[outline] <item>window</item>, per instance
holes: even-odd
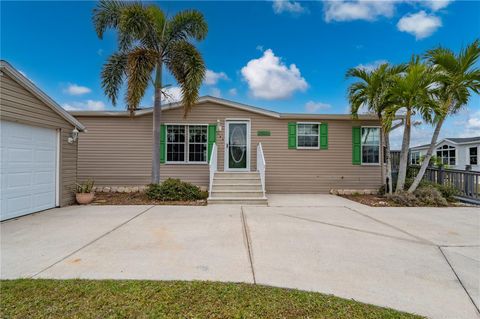
[[[167,125],[167,138],[166,142],[167,152],[167,162],[174,163],[207,163],[207,137],[208,125]]]
[[[439,161],[445,165],[456,165],[456,154],[455,147],[447,145],[445,145],[437,149],[436,154]]]
[[[189,126],[189,162],[206,162],[207,146],[207,126],[201,125],[196,125],[194,126]]]
[[[411,164],[414,165],[420,165],[420,152],[416,151],[412,151],[411,154]]]
[[[319,123],[297,123],[297,148],[310,148],[319,149]]]
[[[380,129],[375,127],[362,127],[361,130],[362,159],[362,164],[379,164],[380,152]]]
[[[469,153],[470,165],[478,165],[478,148],[476,147],[472,147],[470,148],[469,149]]]

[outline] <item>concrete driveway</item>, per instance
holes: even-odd
[[[209,280],[253,283],[317,291],[437,318],[480,318],[480,208],[372,208],[332,195],[269,195],[269,207],[239,206],[217,206],[197,207],[175,206],[73,206],[44,212],[1,223],[1,278],[58,278],[192,280]]]

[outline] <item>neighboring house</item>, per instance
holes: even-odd
[[[85,127],[44,93],[29,80],[5,61],[0,61],[0,148],[1,152],[0,171],[1,184],[0,191],[0,220],[16,217],[58,206],[64,206],[73,203],[77,171],[77,143],[70,140],[73,130],[84,131]]]
[[[465,170],[468,165],[472,171],[480,171],[479,159],[480,149],[480,136],[475,137],[461,138],[446,138],[437,143],[433,153],[434,156],[449,168],[454,169]],[[420,165],[422,159],[426,154],[430,144],[417,146],[410,149],[410,164],[415,165]]]
[[[210,184],[209,161],[216,143],[217,171],[230,174],[216,174],[225,179],[232,177],[247,179],[253,173],[240,175],[231,174],[253,172],[263,169],[257,163],[259,143],[262,145],[266,167],[264,185],[268,193],[326,193],[335,190],[377,191],[381,184],[379,119],[371,115],[360,115],[356,121],[350,115],[308,114],[293,114],[279,113],[222,99],[207,96],[200,98],[186,118],[180,103],[163,106],[161,132],[161,158],[160,173],[162,181],[169,177],[176,178],[207,188]],[[152,108],[135,111],[133,115],[125,111],[71,111],[73,115],[88,127],[88,133],[82,135],[79,144],[78,174],[80,179],[94,178],[98,186],[120,186],[145,185],[150,183],[152,139]]]

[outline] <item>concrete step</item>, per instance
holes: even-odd
[[[259,178],[259,173],[257,172],[216,172],[214,177],[229,178],[254,178]]]
[[[234,183],[217,184],[214,182],[213,184],[212,191],[237,190],[235,191],[249,190],[262,191],[262,187],[260,183],[254,184]]]
[[[223,197],[234,198],[263,198],[263,193],[260,189],[260,191],[256,190],[224,190],[220,191],[212,191],[211,196],[211,198],[219,198]]]
[[[214,185],[231,184],[247,184],[254,185],[262,183],[259,177],[255,178],[245,177],[232,178],[226,177],[216,177],[215,175],[213,182]]]
[[[248,197],[242,198],[223,197],[220,197],[216,198],[209,198],[207,201],[209,205],[214,204],[225,204],[250,205],[265,206],[269,203],[268,202],[266,198],[246,198]]]

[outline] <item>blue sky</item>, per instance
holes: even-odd
[[[208,94],[282,112],[346,113],[348,108],[346,90],[350,82],[343,77],[348,68],[362,65],[367,68],[383,61],[394,63],[406,62],[412,54],[419,54],[437,45],[443,45],[457,51],[480,35],[480,3],[475,1],[401,1],[345,1],[340,0],[331,2],[314,1],[196,2],[156,2],[170,16],[183,9],[194,8],[203,12],[209,25],[209,32],[206,40],[198,44],[209,70],[201,91],[202,95]],[[69,109],[113,109],[101,88],[99,75],[102,65],[110,54],[116,50],[116,37],[110,31],[102,41],[97,38],[90,18],[96,2],[64,2],[1,2],[1,58],[6,59],[60,104]],[[442,136],[463,136],[480,135],[480,99],[477,95],[460,114],[448,120]],[[413,129],[412,144],[428,142],[432,128],[424,124]],[[179,95],[174,78],[167,74],[165,83],[171,85],[170,92],[173,99]],[[142,106],[152,106],[152,93],[149,89],[143,101]],[[394,148],[398,147],[401,130],[392,134]],[[115,109],[122,110],[125,106],[120,102]]]

